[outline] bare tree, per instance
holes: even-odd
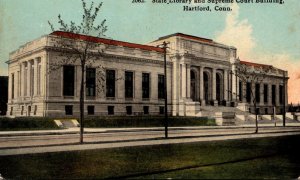
[[[248,83],[252,84],[249,86],[251,86],[248,90],[250,91],[250,96],[251,100],[250,100],[253,104],[255,112],[256,117],[255,120],[255,124],[256,130],[255,128],[255,133],[258,133],[258,117],[257,102],[257,98],[252,86],[253,84],[260,84],[263,82],[267,75],[273,67],[268,65],[263,65],[257,66],[247,65],[242,63],[238,63],[236,67],[236,71],[235,74],[240,80],[240,81],[245,84]]]
[[[85,79],[84,79],[87,68],[95,65],[95,61],[99,59],[103,55],[104,49],[107,47],[103,44],[93,41],[94,36],[99,38],[104,37],[107,30],[107,26],[105,25],[106,19],[102,20],[97,26],[96,23],[96,19],[101,8],[103,3],[99,3],[96,7],[92,1],[89,7],[87,7],[85,0],[82,0],[83,14],[81,22],[79,25],[72,21],[68,24],[61,17],[61,15],[58,15],[58,23],[60,27],[58,29],[61,33],[56,34],[58,37],[55,42],[55,46],[60,53],[60,61],[52,62],[49,70],[54,71],[62,67],[62,65],[75,64],[77,63],[80,64],[81,71],[80,94],[80,143],[83,143],[84,123],[84,101]],[[104,81],[104,75],[105,75],[103,71],[97,71],[97,81]],[[86,35],[81,38],[76,39],[72,38],[72,35],[77,35],[75,34]],[[53,24],[48,21],[52,31],[55,31]],[[63,36],[63,33],[69,33],[69,36]],[[102,69],[104,68],[100,64],[98,68]],[[103,86],[103,83],[98,83],[98,85]]]

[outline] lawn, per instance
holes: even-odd
[[[298,148],[299,140],[300,136],[286,136],[286,137],[233,140],[182,144],[162,145],[95,150],[51,153],[10,156],[0,156],[0,172],[4,178],[13,179],[19,178],[22,179],[70,179],[79,178],[83,179],[100,178],[134,178],[138,179],[145,178],[183,178],[188,179],[192,178],[209,179],[213,178],[258,179],[268,178],[287,179],[294,179],[300,176],[300,154]]]

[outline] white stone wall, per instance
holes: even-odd
[[[149,44],[156,46],[161,44],[165,41],[169,42],[167,59],[168,63],[167,68],[168,110],[171,115],[190,116],[197,115],[201,109],[200,106],[205,106],[209,105],[218,106],[228,106],[233,102],[239,102],[237,98],[239,91],[239,79],[234,76],[236,65],[239,61],[236,57],[236,48],[216,43],[203,42],[175,36],[171,36],[151,43]],[[66,56],[58,49],[53,48],[56,43],[55,36],[49,35],[28,43],[17,50],[10,54],[9,69],[9,89],[8,112],[8,116],[42,116],[65,117],[65,105],[73,105],[73,116],[79,116],[79,103],[80,91],[81,69],[79,61],[72,62],[63,60]],[[104,49],[104,55],[99,57],[88,67],[98,68],[97,71],[102,70],[111,69],[115,70],[117,81],[116,80],[115,98],[106,98],[105,93],[105,86],[101,92],[101,84],[105,85],[105,81],[97,84],[96,94],[95,98],[86,98],[85,103],[85,112],[87,115],[87,106],[95,106],[95,115],[108,115],[107,106],[114,106],[115,115],[126,115],[126,106],[132,106],[133,115],[143,114],[143,106],[149,106],[149,114],[154,115],[159,114],[159,108],[164,106],[164,99],[158,99],[158,74],[164,74],[163,63],[163,53],[154,51],[149,51],[136,48],[131,48],[120,46],[109,46]],[[261,107],[268,106],[268,111],[272,111],[272,103],[270,95],[267,104],[263,102],[263,84],[268,84],[269,95],[271,94],[271,85],[276,85],[276,93],[279,94],[279,86],[283,84],[283,75],[281,70],[274,69],[260,85]],[[63,65],[73,65],[75,68],[75,74],[74,97],[63,97]],[[134,75],[134,94],[131,100],[125,98],[125,85],[124,81],[125,71],[131,71]],[[142,73],[150,73],[150,98],[146,100],[142,98]],[[196,98],[192,101],[191,92],[191,70],[195,73]],[[205,101],[204,91],[204,72],[209,76],[208,102]],[[216,80],[217,74],[221,77],[220,100],[223,104],[217,100],[217,93]],[[91,51],[96,52],[105,46],[101,45]],[[12,74],[14,74],[14,90],[12,93]],[[279,100],[279,96],[276,96],[276,105],[280,106]],[[245,95],[246,91],[244,84],[243,92]],[[58,65],[58,68],[53,68],[53,65]],[[241,103],[246,103],[245,97]],[[286,104],[287,102],[287,89],[286,91]],[[100,70],[99,66],[105,67]],[[26,67],[32,67],[28,70]],[[262,107],[261,111],[265,111]]]

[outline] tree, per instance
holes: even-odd
[[[253,89],[252,85],[255,84],[260,84],[263,82],[267,75],[273,67],[268,65],[252,66],[251,64],[250,66],[242,63],[238,63],[236,67],[236,70],[235,75],[239,78],[242,83],[250,83],[250,87],[251,86],[249,89],[250,93],[250,97],[253,104],[256,117],[255,120],[255,124],[256,130],[255,128],[255,133],[258,133],[258,112],[259,114],[257,107],[257,100],[256,93],[255,95]]]
[[[89,39],[78,40],[74,41],[74,39],[69,39],[61,36],[56,43],[56,47],[62,50],[60,56],[64,58],[59,62],[55,63],[50,67],[50,71],[55,70],[66,64],[73,64],[79,61],[81,69],[80,94],[80,143],[83,143],[84,123],[84,99],[85,81],[84,79],[87,67],[93,64],[97,58],[97,57],[101,56],[106,46],[95,42],[89,41]],[[68,24],[62,19],[60,13],[58,16],[59,31],[90,36],[98,37],[99,38],[104,37],[107,30],[107,26],[105,25],[106,19],[102,20],[100,24],[96,25],[96,19],[101,8],[103,3],[100,3],[95,7],[93,1],[88,8],[85,1],[86,0],[82,0],[83,14],[81,23],[78,25],[72,21]],[[104,80],[103,75],[104,76],[102,72],[97,72],[97,76],[100,76],[97,81]],[[52,31],[55,31],[53,24],[48,21]],[[94,50],[97,49],[97,52],[90,50]],[[99,68],[103,68],[101,64]]]

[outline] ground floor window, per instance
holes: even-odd
[[[22,106],[21,109],[21,115],[23,115],[24,111],[24,106]]]
[[[159,114],[164,114],[164,108],[165,107],[161,106],[159,108]]]
[[[149,106],[144,106],[143,109],[145,115],[148,115],[149,113]]]
[[[132,115],[132,106],[126,106],[126,111],[127,115]]]
[[[13,107],[11,107],[10,115],[13,115]]]
[[[87,109],[88,111],[88,115],[94,115],[94,106],[88,106]]]
[[[37,105],[35,105],[34,110],[34,115],[36,115],[37,109]]]
[[[108,115],[114,115],[114,106],[108,106]]]
[[[28,106],[28,116],[32,115],[31,114],[31,106]]]
[[[73,106],[71,105],[66,105],[65,108],[65,114],[68,115],[73,115]]]

